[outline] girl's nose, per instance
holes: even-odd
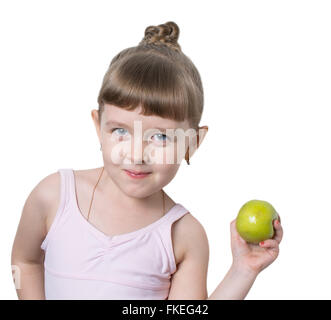
[[[144,152],[145,148],[148,143],[147,141],[144,141],[140,138],[141,139],[137,138],[133,140],[132,139],[131,154],[130,159],[132,163],[136,164],[140,164],[146,162],[145,155],[146,157],[146,153]]]

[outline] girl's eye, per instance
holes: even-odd
[[[125,129],[121,128],[115,128],[111,130],[112,134],[115,130],[119,130],[118,133],[120,136],[122,135],[123,131],[127,131]]]
[[[152,136],[157,138],[155,138],[153,140],[158,143],[163,143],[168,141],[166,140],[170,141],[169,137],[167,135],[158,133],[160,134],[156,134]],[[111,131],[112,134],[115,130],[117,132],[115,133],[121,137],[125,136],[127,130],[123,128],[113,128]]]
[[[165,142],[170,139],[166,136],[168,135],[162,134],[155,134],[154,137],[156,136],[157,137],[156,142]]]

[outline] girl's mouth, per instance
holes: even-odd
[[[152,173],[150,172],[144,173],[140,173],[136,174],[133,172],[128,170],[124,170],[127,174],[129,176],[133,178],[137,178],[136,179],[147,177],[147,176]]]

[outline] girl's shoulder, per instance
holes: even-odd
[[[73,169],[74,173],[75,173],[75,177],[87,179],[91,181],[91,182],[95,181],[95,178],[98,177],[101,171],[102,167],[96,167],[98,168],[83,169],[79,170]]]
[[[40,191],[43,203],[47,204],[48,209],[45,215],[46,231],[48,232],[54,220],[55,216],[60,204],[61,190],[61,176],[59,170],[50,174],[44,178],[39,182],[38,187],[42,191]],[[88,189],[88,184],[92,185],[95,178],[97,176],[98,168],[93,169],[77,170],[73,170],[75,179],[76,180],[75,185],[80,187],[80,189]]]
[[[95,185],[99,177],[102,167],[98,167],[98,168],[85,169],[79,170],[73,170],[76,187],[79,186],[90,189],[92,186],[92,189]]]
[[[173,223],[172,228],[171,236],[172,236],[173,245],[175,253],[177,252],[178,259],[177,263],[182,261],[189,251],[193,244],[197,245],[196,239],[203,237],[207,238],[205,230],[203,226],[195,216],[190,212],[190,214],[186,214],[182,217]]]
[[[60,173],[56,171],[42,178],[34,187],[26,200],[23,211],[22,215],[28,219],[24,218],[24,221],[31,222],[33,217],[33,219],[38,218],[39,227],[43,230],[46,230],[45,236],[48,231],[48,227],[49,221],[55,214],[57,210],[58,203],[60,202],[60,196],[61,192],[60,188],[61,182],[61,178]],[[33,211],[33,216],[29,213]]]

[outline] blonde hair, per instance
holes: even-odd
[[[132,110],[141,105],[143,115],[154,115],[173,120],[180,121],[188,120],[191,128],[197,130],[203,111],[203,89],[201,79],[198,71],[190,59],[182,51],[178,43],[179,27],[175,22],[169,22],[156,26],[150,26],[145,29],[145,36],[137,46],[124,49],[113,58],[104,77],[98,98],[99,107],[98,112],[100,125],[104,104],[111,104],[127,110]]]

